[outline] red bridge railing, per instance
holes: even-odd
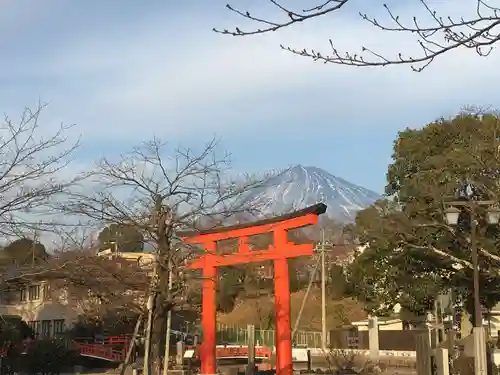
[[[93,338],[78,338],[68,344],[71,345],[78,351],[80,355],[103,359],[114,362],[121,362],[125,358],[129,345],[131,339],[127,336],[111,336],[103,338],[102,340],[97,340]],[[20,349],[25,353],[30,342],[30,340],[19,344]],[[0,357],[5,357],[7,354],[7,348],[0,348]]]
[[[97,358],[99,358],[114,362],[120,362],[124,359],[130,343],[130,337],[126,336],[109,336],[102,339],[84,338],[79,338],[75,339],[74,344],[80,355]]]

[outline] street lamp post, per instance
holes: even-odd
[[[477,234],[477,211],[478,207],[487,207],[487,212],[486,217],[488,224],[498,224],[500,217],[500,211],[496,206],[497,201],[487,200],[474,200],[469,194],[465,200],[457,201],[446,201],[447,207],[445,214],[446,222],[450,225],[456,225],[461,211],[459,207],[465,208],[469,212],[471,225],[471,231],[470,238],[472,257],[474,309],[475,315],[473,332],[474,346],[474,367],[476,375],[487,375],[486,356],[486,340],[484,332],[480,299],[479,267],[478,263]]]

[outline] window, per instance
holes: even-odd
[[[45,283],[44,285],[43,283],[43,299],[46,300],[50,299],[50,288],[49,284]]]
[[[54,336],[56,337],[64,332],[64,320],[62,319],[58,320],[54,320],[53,322]]]
[[[52,329],[52,320],[43,320],[42,323],[42,331],[41,333],[43,338],[49,338],[51,337]]]
[[[40,285],[32,285],[31,287],[30,285],[28,292],[28,296],[30,301],[34,300],[38,300],[40,297]]]
[[[24,288],[19,291],[20,299],[20,301],[26,301],[26,296],[27,298],[26,292],[26,288]]]
[[[31,330],[32,330],[35,337],[35,338],[39,337],[40,333],[41,323],[40,321],[30,321],[27,323]]]

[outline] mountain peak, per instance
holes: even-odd
[[[339,177],[335,176],[320,168],[312,166],[305,166],[298,164],[270,178],[260,187],[250,192],[245,199],[266,214],[273,215],[282,214],[309,206],[318,203],[324,203],[328,206],[326,214],[332,219],[343,222],[351,222],[355,218],[357,211],[365,208],[380,198],[379,194],[349,182]]]

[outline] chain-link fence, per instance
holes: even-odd
[[[217,344],[223,344],[244,345],[248,344],[247,327],[225,325],[225,324],[217,323]],[[311,348],[321,348],[322,345],[321,332],[307,331],[297,331],[293,342],[294,346],[301,346]],[[255,328],[255,341],[260,345],[271,346],[275,345],[275,330],[266,330]]]

